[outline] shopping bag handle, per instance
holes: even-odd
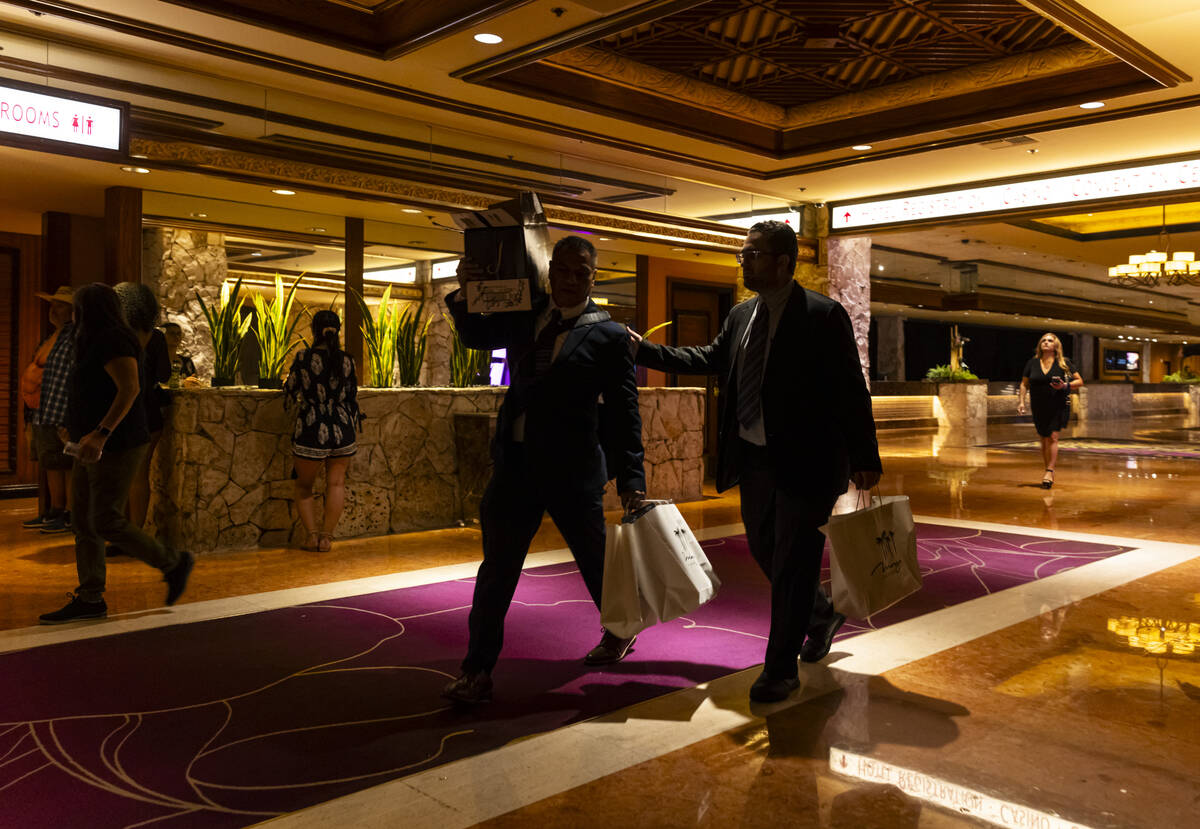
[[[643,506],[637,510],[623,515],[620,523],[631,524],[643,516],[649,513],[654,507],[674,503],[669,499],[664,500],[647,500],[643,502]]]

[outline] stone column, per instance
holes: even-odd
[[[1096,355],[1096,337],[1091,334],[1082,333],[1075,335],[1075,358],[1074,363],[1079,371],[1082,379],[1086,381],[1092,381],[1097,378]]]
[[[423,292],[424,302],[424,317],[432,317],[433,321],[429,326],[424,365],[422,369],[421,382],[425,386],[442,387],[450,385],[451,328],[445,317],[445,297],[458,286],[455,279],[443,280],[436,283],[432,282],[432,262],[418,262],[417,267],[417,280]]]
[[[870,322],[870,263],[871,241],[869,237],[831,237],[822,246],[826,251],[824,258],[828,265],[828,295],[842,304],[850,316],[864,376],[869,381],[869,357],[868,342]]]
[[[179,323],[183,332],[183,352],[191,356],[202,379],[211,379],[214,358],[210,334],[196,293],[211,307],[219,302],[221,287],[228,275],[223,234],[165,228],[150,228],[142,232],[142,281],[154,289],[162,307],[163,320]]]
[[[905,369],[905,360],[904,317],[896,315],[876,317],[877,351],[876,358],[877,362],[876,369],[880,378],[890,381],[902,381],[906,380]]]

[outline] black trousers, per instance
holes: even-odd
[[[809,631],[820,632],[832,620],[835,610],[820,584],[820,570],[825,537],[818,528],[826,522],[836,499],[821,498],[786,492],[778,488],[767,449],[743,440],[740,444],[739,468],[741,512],[751,553],[771,584],[771,621],[764,669],[771,678],[782,679],[797,676],[797,657]]]
[[[469,620],[469,647],[462,664],[464,672],[491,671],[498,660],[503,644],[504,621],[515,591],[530,544],[540,525],[544,514],[548,513],[568,545],[594,603],[600,607],[605,545],[605,526],[602,501],[603,489],[588,490],[554,483],[527,464],[521,444],[511,444],[506,448],[504,463],[496,468],[481,500],[480,513],[484,558],[478,571]]]

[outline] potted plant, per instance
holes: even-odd
[[[491,357],[491,351],[470,348],[463,343],[452,318],[443,313],[443,316],[449,325],[452,333],[450,363],[450,383],[453,388],[464,388],[477,385],[485,385],[486,381],[479,379],[487,372]]]
[[[395,348],[399,371],[399,385],[404,386],[415,386],[419,384],[419,376],[426,349],[428,330],[434,317],[428,317],[422,327],[420,318],[425,304],[423,298],[415,310],[410,307],[405,309],[399,317]]]
[[[277,389],[282,387],[281,374],[284,369],[287,357],[295,345],[294,339],[295,329],[301,317],[298,313],[294,319],[291,315],[296,289],[304,274],[297,276],[285,295],[282,276],[275,274],[275,295],[269,302],[257,293],[252,296],[255,308],[255,332],[260,348],[258,372],[259,376],[259,388]]]
[[[970,371],[965,363],[961,363],[957,368],[947,365],[938,365],[928,370],[924,380],[941,383],[953,383],[979,381],[978,377]]]
[[[242,316],[244,302],[240,297],[242,281],[240,276],[231,288],[227,281],[222,284],[219,305],[211,309],[197,290],[196,295],[208,325],[214,353],[214,368],[213,387],[234,385],[240,355],[241,343],[252,322],[250,315]]]
[[[390,302],[391,288],[390,284],[383,292],[377,315],[373,317],[363,297],[355,291],[352,294],[359,307],[362,318],[361,330],[364,338],[364,346],[368,359],[367,381],[364,385],[382,388],[392,388],[395,368],[397,339],[400,321],[400,315]]]

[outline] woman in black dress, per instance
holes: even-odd
[[[341,324],[336,312],[323,310],[315,314],[312,322],[313,346],[300,351],[293,362],[284,386],[288,404],[295,403],[297,407],[293,443],[297,509],[309,539],[302,549],[313,551],[330,551],[333,534],[344,505],[345,479],[351,456],[356,453],[356,432],[361,420],[357,402],[357,383],[353,359],[340,348],[339,335]],[[323,529],[318,531],[315,518],[313,492],[314,480],[323,465],[326,473]]]
[[[1041,484],[1046,489],[1053,487],[1059,433],[1068,423],[1070,411],[1069,391],[1082,387],[1083,381],[1075,368],[1064,356],[1061,342],[1054,333],[1046,333],[1040,339],[1035,351],[1035,356],[1028,361],[1024,369],[1018,396],[1018,414],[1026,414],[1026,394],[1030,400],[1035,427],[1040,438],[1045,470]]]

